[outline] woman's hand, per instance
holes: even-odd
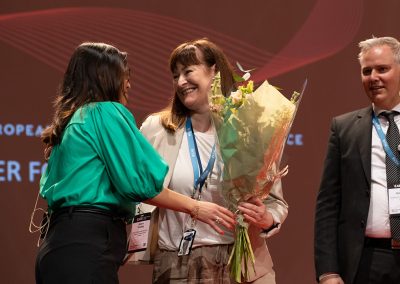
[[[221,235],[225,232],[220,228],[220,224],[229,229],[233,230],[236,222],[234,213],[225,208],[218,205],[210,202],[198,201],[195,207],[191,213],[192,217],[210,225],[210,226]]]
[[[271,227],[274,223],[272,215],[266,208],[265,204],[261,200],[261,199],[257,197],[253,197],[248,200],[244,202],[239,203],[238,209],[241,211],[244,217],[245,221],[261,229],[266,229]]]
[[[198,201],[186,196],[168,189],[169,188],[164,188],[159,194],[152,198],[144,201],[143,202],[156,206],[165,208],[190,214],[192,217],[210,225],[215,230],[219,233],[224,234],[219,225],[222,225],[229,229],[233,229],[236,222],[234,213],[225,208],[214,203],[208,202]]]

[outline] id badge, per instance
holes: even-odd
[[[187,229],[183,234],[179,247],[178,256],[190,255],[192,247],[196,233],[197,232],[193,229]]]
[[[136,215],[134,218],[131,229],[129,240],[128,252],[137,252],[146,250],[148,244],[149,226],[150,228],[151,213],[143,213],[145,214]]]
[[[400,214],[400,188],[389,188],[388,192],[389,206],[389,214],[391,215],[395,215]]]

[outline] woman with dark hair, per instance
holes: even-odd
[[[40,181],[40,195],[47,201],[49,209],[49,226],[38,254],[36,262],[36,283],[118,283],[117,271],[122,262],[126,252],[126,234],[125,221],[132,217],[136,202],[142,201],[150,204],[188,213],[194,218],[207,223],[221,231],[214,223],[215,215],[219,216],[225,226],[232,228],[234,223],[233,214],[226,209],[208,202],[197,202],[188,197],[178,194],[163,187],[163,180],[168,170],[168,166],[140,133],[136,127],[134,118],[125,106],[130,86],[127,54],[110,45],[99,43],[84,43],[77,47],[71,58],[55,103],[55,114],[52,123],[43,133],[42,138],[46,146],[45,155],[48,160],[48,166]]]
[[[163,185],[175,191],[194,198],[225,205],[220,193],[223,164],[216,148],[215,137],[215,129],[212,123],[208,101],[208,94],[213,78],[218,71],[221,75],[221,87],[225,95],[229,94],[235,87],[233,70],[222,50],[206,38],[182,43],[171,54],[169,64],[173,79],[174,94],[171,103],[166,109],[147,118],[140,130],[170,166]],[[153,279],[154,283],[232,283],[227,265],[233,242],[232,232],[226,230],[223,235],[219,235],[202,224],[194,223],[190,217],[183,214],[160,208],[159,213],[158,249],[155,254]],[[276,283],[271,259],[264,239],[260,235],[264,229],[264,236],[268,237],[276,233],[287,215],[287,205],[282,196],[281,183],[277,182],[274,186],[270,195],[264,203],[259,199],[253,198],[241,204],[245,218],[251,225],[249,230],[253,248],[256,256],[256,272],[251,283]],[[219,216],[214,216],[215,225],[222,224]],[[186,241],[190,235],[190,242]]]

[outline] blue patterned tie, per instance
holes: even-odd
[[[399,161],[400,159],[399,147],[400,143],[400,136],[398,128],[394,120],[394,116],[398,114],[398,112],[383,112],[382,115],[386,117],[389,122],[389,126],[386,134],[386,138],[389,145],[393,153]],[[396,165],[390,158],[386,153],[386,163],[387,185],[388,188],[392,188],[396,185],[398,185],[400,180],[399,177],[399,169]],[[390,216],[390,223],[392,238],[396,240],[400,240],[400,216]]]

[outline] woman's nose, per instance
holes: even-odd
[[[187,84],[187,81],[184,75],[179,75],[177,82],[178,87],[179,86],[183,86],[186,82]]]

